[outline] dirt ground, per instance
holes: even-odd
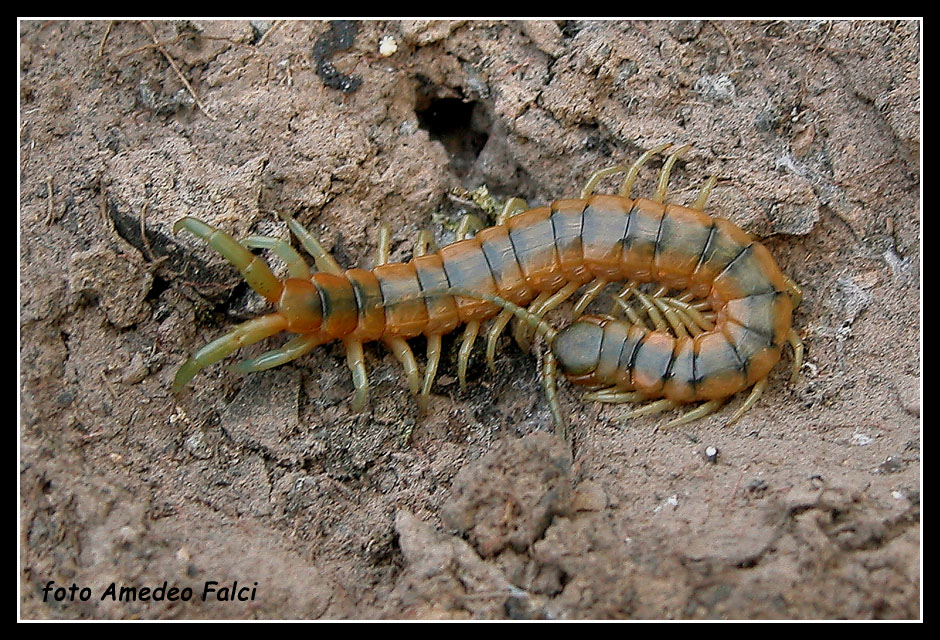
[[[146,618],[912,619],[921,617],[920,23],[916,22],[139,22],[20,22],[20,616],[29,619]],[[763,237],[782,268],[804,288],[795,321],[808,350],[800,378],[790,383],[788,350],[758,405],[731,427],[724,423],[740,401],[682,429],[659,428],[673,414],[622,420],[626,408],[586,402],[566,383],[560,392],[572,439],[570,450],[556,439],[540,387],[538,345],[528,354],[503,337],[494,376],[477,348],[465,393],[456,384],[457,333],[444,339],[446,354],[427,415],[420,415],[395,358],[382,346],[366,346],[374,399],[365,413],[350,410],[352,385],[341,345],[330,345],[280,368],[243,377],[222,364],[209,367],[178,397],[169,391],[176,368],[196,349],[266,308],[231,266],[194,238],[170,228],[183,215],[198,216],[242,238],[250,233],[288,237],[274,210],[292,213],[317,233],[343,266],[372,266],[379,223],[392,226],[392,260],[408,260],[416,233],[425,228],[446,244],[463,213],[484,214],[451,190],[486,185],[498,198],[521,195],[533,206],[576,195],[589,174],[665,141],[695,145],[673,172],[669,199],[688,204],[709,174],[722,178],[706,208]],[[642,173],[636,192],[650,194],[661,159]],[[277,338],[243,350],[249,358],[284,342]]]

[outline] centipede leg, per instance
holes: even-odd
[[[253,254],[230,235],[196,218],[190,217],[185,217],[176,222],[173,227],[173,233],[185,230],[206,241],[209,246],[215,250],[237,268],[248,285],[259,294],[266,298],[269,302],[276,303],[282,291],[282,285],[265,262],[259,257]]]
[[[515,316],[510,310],[503,310],[496,318],[488,330],[487,335],[486,358],[487,366],[491,372],[495,372],[495,354],[496,342],[508,323]]]
[[[797,285],[795,281],[784,274],[784,282],[786,287],[786,291],[791,300],[791,302],[794,308],[798,307],[801,304],[803,296],[801,288]]]
[[[714,324],[709,320],[697,309],[688,303],[677,298],[669,298],[669,303],[689,319],[686,325],[694,334],[693,327],[697,327],[701,331],[710,331],[714,328]]]
[[[729,426],[735,422],[747,411],[754,406],[766,387],[767,385],[767,378],[763,378],[754,385],[750,393],[742,405],[731,417],[726,423],[725,426]]]
[[[518,213],[525,211],[529,208],[527,202],[521,198],[516,197],[512,198],[509,198],[504,204],[502,209],[496,218],[496,224],[501,225],[505,224],[509,218]]]
[[[242,361],[234,365],[234,369],[241,373],[257,372],[269,369],[291,361],[308,353],[314,348],[326,342],[330,339],[314,333],[295,337],[280,348],[266,352],[255,358]]]
[[[514,326],[513,336],[518,346],[526,352],[531,347],[528,337],[528,325],[521,321],[521,319],[518,319]],[[538,294],[534,300],[532,301],[527,309],[528,313],[534,315],[534,311],[540,307],[550,296],[546,291]]]
[[[361,341],[347,340],[343,342],[346,350],[347,365],[351,373],[355,391],[352,402],[353,411],[358,412],[362,411],[367,405],[369,401],[369,382],[364,360],[363,346]]]
[[[471,214],[466,214],[459,221],[456,233],[456,238],[458,241],[468,238],[470,234],[482,230],[486,226],[478,216]]]
[[[608,281],[601,279],[597,279],[587,288],[585,292],[579,300],[574,306],[571,313],[572,319],[576,319],[582,315],[587,307],[607,285]]]
[[[638,291],[635,291],[635,295],[644,308],[644,310],[654,324],[656,330],[661,331],[665,331],[667,328],[667,324],[659,310],[647,296]]]
[[[718,180],[717,176],[712,175],[707,180],[694,203],[690,207],[692,210],[703,211],[706,202]]]
[[[589,197],[593,192],[599,182],[606,177],[612,175],[619,173],[623,173],[627,168],[619,164],[596,171],[596,172],[591,175],[584,187],[581,189],[580,198],[584,199]]]
[[[418,394],[421,383],[421,378],[418,366],[413,353],[407,342],[403,338],[397,337],[395,338],[386,338],[383,340],[399,361],[403,367],[407,376],[410,390],[412,394]]]
[[[804,353],[804,345],[795,329],[791,329],[788,334],[787,338],[794,352],[794,356],[793,367],[791,377],[791,381],[795,381],[798,376],[801,369]]]
[[[622,184],[620,191],[620,195],[629,198],[634,184],[642,167],[653,156],[671,147],[672,143],[666,143],[648,150],[638,158],[630,168]]]
[[[542,380],[544,392],[555,424],[555,434],[562,440],[567,440],[567,431],[566,424],[561,411],[560,403],[558,399],[556,380],[557,364],[554,355],[549,348],[545,354],[543,363]]]
[[[644,406],[634,410],[626,414],[621,418],[624,420],[657,413],[666,410],[675,408],[677,406],[674,401],[667,399],[662,399],[650,403]]]
[[[286,263],[288,269],[288,273],[291,278],[308,279],[311,275],[309,266],[287,241],[276,238],[260,236],[251,236],[242,240],[241,244],[248,248],[267,249],[272,251]]]
[[[374,262],[376,267],[388,264],[390,253],[390,246],[391,234],[389,226],[383,222],[379,227],[378,232],[375,258]]]
[[[580,283],[576,282],[569,282],[558,291],[543,300],[539,300],[538,304],[533,303],[529,311],[539,320],[543,318],[548,312],[556,308],[565,301],[580,288]],[[534,330],[530,327],[522,327],[517,337],[517,341],[526,351],[530,342],[530,333]]]
[[[658,180],[656,189],[652,198],[653,202],[662,203],[665,201],[669,178],[673,167],[679,157],[691,149],[691,145],[684,145],[676,150],[668,157],[661,170]]]
[[[318,270],[322,272],[340,275],[343,271],[342,269],[333,257],[322,245],[316,237],[290,215],[277,212],[278,216],[287,223],[289,228],[297,237],[306,251],[312,256]]]
[[[418,396],[419,407],[422,411],[426,410],[431,387],[437,371],[441,355],[441,334],[427,336],[427,361],[424,378],[419,397]]]
[[[615,299],[616,304],[620,306],[620,309],[631,324],[639,325],[645,328],[649,328],[646,322],[631,305],[621,299]],[[612,312],[611,315],[615,315]]]
[[[688,412],[664,425],[663,428],[670,428],[691,422],[708,415],[720,408],[724,401],[719,400],[712,400],[702,404],[698,407]]]
[[[255,343],[286,329],[288,322],[280,313],[272,313],[245,322],[237,326],[232,330],[196,351],[180,368],[175,375],[172,390],[178,392],[202,369],[219,361],[244,346]]]
[[[478,334],[480,326],[480,321],[473,320],[466,324],[461,345],[458,354],[458,378],[461,390],[466,390],[466,373],[470,356],[474,342]]]
[[[428,231],[424,230],[419,232],[413,251],[413,256],[418,257],[426,255],[429,250],[437,251],[438,248],[431,235]]]
[[[606,403],[619,403],[636,402],[645,400],[647,396],[643,393],[632,391],[625,391],[617,387],[612,387],[584,394],[583,399],[590,401],[596,401]]]
[[[690,336],[694,337],[702,333],[704,331],[695,322],[692,318],[681,309],[677,308],[673,308],[672,311],[681,322]]]

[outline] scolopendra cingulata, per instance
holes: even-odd
[[[645,152],[629,169],[618,165],[594,173],[577,199],[555,201],[549,206],[528,210],[524,200],[510,199],[497,218],[497,224],[468,237],[468,225],[462,224],[456,242],[436,250],[426,231],[419,236],[411,262],[388,264],[388,230],[380,235],[376,268],[343,270],[313,235],[292,217],[281,215],[318,267],[315,273],[286,240],[254,236],[238,242],[228,234],[190,216],[176,222],[174,232],[185,229],[204,240],[239,269],[249,286],[275,306],[277,311],[243,323],[197,351],[181,367],[174,378],[174,392],[183,388],[199,370],[246,346],[283,331],[299,334],[282,347],[236,365],[241,372],[260,371],[294,360],[328,341],[343,340],[355,388],[353,408],[360,411],[368,404],[369,386],[363,356],[363,343],[382,339],[401,363],[420,406],[425,408],[441,355],[441,336],[465,324],[458,360],[458,377],[463,388],[469,356],[483,322],[496,316],[487,333],[486,362],[493,368],[496,341],[514,315],[520,319],[515,337],[521,344],[532,327],[550,343],[542,377],[558,433],[565,429],[554,387],[556,366],[573,383],[595,388],[586,398],[604,402],[655,401],[631,413],[634,417],[697,401],[704,403],[669,424],[680,424],[710,414],[727,398],[750,387],[751,393],[730,421],[734,421],[757,401],[786,340],[794,347],[794,377],[801,366],[802,344],[792,326],[792,312],[802,299],[798,286],[782,273],[765,247],[731,222],[702,212],[716,179],[710,178],[691,207],[666,203],[666,189],[673,164],[690,146],[679,147],[664,161],[652,199],[629,197],[638,174],[649,158],[672,145],[665,144]],[[582,314],[609,283],[627,282],[615,300],[626,318]],[[571,312],[576,320],[558,332],[541,318],[583,288],[583,293]],[[288,277],[281,281],[251,248],[270,249],[287,263]],[[601,178],[626,172],[619,195],[593,195]],[[423,375],[406,340],[422,334],[427,337],[427,362]],[[653,282],[660,288],[643,292]]]

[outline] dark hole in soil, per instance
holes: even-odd
[[[433,86],[424,86],[418,90],[415,110],[420,128],[427,130],[432,138],[441,142],[451,157],[451,164],[458,177],[466,177],[470,172],[477,158],[488,140],[490,122],[481,103],[464,100],[458,97],[440,97],[433,95],[440,92]]]

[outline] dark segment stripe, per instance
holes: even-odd
[[[752,243],[742,251],[725,268],[714,280],[713,287],[723,288],[726,286],[736,292],[735,298],[752,296],[764,293],[772,293],[776,291],[773,284],[766,276],[754,248],[756,245]]]
[[[553,227],[550,217],[546,216],[543,220],[535,220],[515,226],[510,222],[509,236],[517,262],[530,285],[536,289],[545,284],[541,281],[545,276],[544,269],[553,263],[557,264],[555,239]],[[526,214],[532,213],[539,210],[532,210]]]
[[[510,237],[506,235],[491,235],[480,240],[480,244],[490,272],[498,290],[501,294],[510,287],[506,276],[511,273],[516,273],[522,278],[522,271],[517,259]]]
[[[582,242],[583,216],[583,206],[581,212],[573,213],[571,208],[564,208],[554,209],[556,205],[564,203],[554,203],[552,213],[550,217],[556,246],[560,254],[576,249],[581,256]]]
[[[741,359],[731,342],[724,335],[716,334],[722,336],[720,341],[713,338],[711,342],[723,342],[728,348],[722,352],[715,349],[708,349],[696,352],[693,357],[693,384],[700,386],[707,380],[706,375],[710,377],[727,370],[734,370],[745,374],[745,364]],[[704,337],[709,334],[700,334]],[[703,367],[706,362],[710,364]]]
[[[585,260],[593,263],[597,267],[608,273],[602,274],[613,280],[619,275],[623,244],[630,217],[630,212],[624,212],[620,202],[609,197],[595,196],[589,202],[583,213],[582,234],[582,250]]]
[[[706,256],[709,252],[717,232],[717,225],[713,224],[710,228],[708,236],[704,245],[693,273],[697,273],[701,268],[706,258]]]
[[[423,265],[421,260],[415,259],[413,262],[417,276],[420,288],[423,293],[434,292],[434,294],[427,296],[428,300],[436,299],[441,295],[449,295],[446,291],[452,287],[444,268],[433,268]]]
[[[699,269],[707,269],[709,273],[718,274],[723,270],[747,248],[753,241],[748,238],[745,242],[746,234],[731,223],[720,219],[715,219],[713,225],[714,230],[703,252],[702,258],[699,263]]]
[[[359,311],[356,301],[354,290],[349,280],[345,277],[320,272],[314,274],[311,280],[315,286],[319,295],[323,316],[321,330],[331,335],[338,336],[346,335],[354,330],[358,322]]]
[[[384,314],[384,301],[381,293],[381,289],[354,276],[351,276],[347,270],[346,275],[353,289],[354,297],[358,313],[358,317],[362,319],[368,314],[378,309]]]
[[[492,276],[488,263],[483,255],[482,251],[472,249],[462,243],[469,241],[462,241],[456,244],[448,246],[456,248],[448,252],[448,247],[443,247],[440,253],[448,281],[455,288],[485,292],[490,292],[491,287],[480,287],[481,283],[485,285]]]

